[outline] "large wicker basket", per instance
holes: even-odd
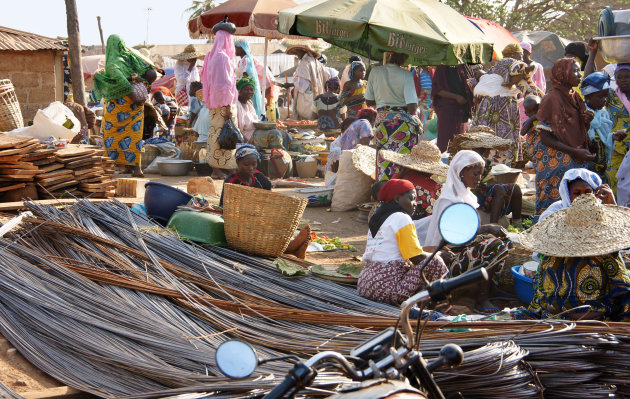
[[[281,194],[240,185],[225,184],[223,198],[225,226],[225,233],[229,246],[240,251],[263,256],[276,257],[283,253],[292,238],[308,202],[305,198],[291,197]]]
[[[7,79],[0,80],[0,131],[5,132],[24,127],[23,117],[21,111],[18,99],[17,98],[14,87],[11,81]]]

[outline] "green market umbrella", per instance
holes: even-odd
[[[403,53],[410,55],[409,63],[419,65],[455,65],[465,63],[481,63],[490,62],[492,55],[492,43],[485,38],[484,34],[464,17],[448,6],[435,0],[318,0],[280,11],[278,29],[281,33],[321,38],[332,44],[373,59],[381,59],[383,51]]]

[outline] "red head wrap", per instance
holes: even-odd
[[[388,202],[393,201],[396,195],[400,195],[412,190],[415,190],[415,187],[410,181],[402,179],[391,179],[384,184],[379,193],[379,200],[384,202]]]

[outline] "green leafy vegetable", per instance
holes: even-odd
[[[343,275],[350,276],[357,278],[358,278],[360,273],[362,269],[361,265],[357,264],[347,263],[343,263],[335,270],[339,273]]]
[[[306,275],[306,270],[298,265],[287,262],[282,259],[277,259],[273,262],[279,272],[286,276]]]

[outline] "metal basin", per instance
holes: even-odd
[[[624,35],[622,36],[615,36],[599,37],[593,38],[599,42],[599,52],[607,63],[630,63],[630,35]]]
[[[180,176],[187,175],[192,165],[192,160],[166,160],[158,162],[158,168],[161,175],[166,176]]]

